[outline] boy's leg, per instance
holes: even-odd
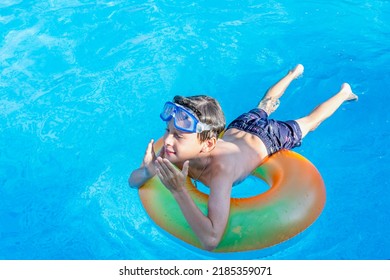
[[[259,103],[257,107],[264,110],[269,115],[276,110],[279,105],[279,98],[283,95],[285,91],[292,81],[302,75],[304,68],[302,64],[298,64],[295,68],[289,71],[286,76],[285,76],[274,85],[270,88],[268,90],[262,99]]]
[[[357,100],[358,96],[353,93],[349,84],[343,83],[341,87],[340,91],[332,97],[323,103],[318,106],[308,115],[300,119],[296,120],[300,127],[302,132],[302,138],[306,136],[309,132],[315,130],[323,121],[329,117],[340,107],[343,102],[353,100]]]

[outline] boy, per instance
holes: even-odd
[[[207,96],[180,97],[176,96],[173,103],[167,102],[160,116],[168,124],[164,136],[164,145],[159,155],[155,155],[152,139],[146,150],[142,166],[131,174],[129,181],[131,187],[137,188],[153,176],[157,174],[166,188],[170,190],[189,224],[206,250],[213,250],[219,243],[223,235],[229,215],[231,190],[233,185],[243,180],[268,156],[282,149],[291,149],[300,145],[303,138],[337,110],[343,102],[358,99],[348,84],[344,83],[338,93],[314,109],[309,115],[296,120],[283,122],[267,118],[279,106],[279,99],[291,82],[302,74],[304,69],[299,63],[295,68],[268,90],[256,108],[240,116],[228,126],[222,138],[218,139],[218,135],[224,130],[225,120],[223,113],[217,101]],[[209,187],[208,214],[204,215],[192,200],[184,186],[187,175]]]

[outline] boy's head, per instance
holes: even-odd
[[[198,139],[202,142],[213,137],[217,137],[223,131],[225,127],[225,118],[221,108],[219,104],[215,99],[205,95],[199,95],[195,96],[186,97],[180,96],[174,96],[173,103],[182,107],[185,109],[189,109],[188,112],[196,118],[201,124],[202,131],[198,133]],[[181,119],[180,121],[184,124],[185,120]],[[177,119],[174,121],[178,121]]]

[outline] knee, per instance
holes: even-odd
[[[318,122],[313,122],[312,127],[311,125],[310,132],[311,132],[317,129],[318,125],[319,126],[321,122],[316,121]]]
[[[260,101],[258,108],[264,110],[268,115],[268,116],[272,113],[278,108],[280,104],[280,100],[277,98],[268,97]]]
[[[320,124],[320,122],[312,119],[310,116],[309,116],[296,120],[300,127],[302,134],[302,138],[304,137],[310,132],[314,131]]]

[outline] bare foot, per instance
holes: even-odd
[[[301,64],[297,64],[294,69],[290,70],[289,73],[293,74],[293,79],[297,79],[298,78],[303,74],[304,70],[304,66]]]
[[[352,92],[352,90],[349,84],[347,83],[343,83],[341,87],[341,91],[346,92],[348,94],[345,101],[356,101],[358,100],[358,96]]]

